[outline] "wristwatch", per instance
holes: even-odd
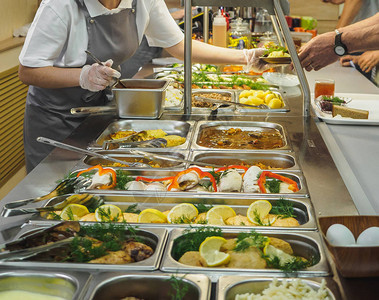
[[[335,35],[335,40],[334,51],[338,56],[342,56],[347,54],[348,52],[346,45],[341,41],[341,37],[342,33],[337,29],[335,29],[336,37]]]

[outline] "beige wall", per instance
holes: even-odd
[[[31,22],[37,9],[38,5],[38,0],[1,0],[0,27],[0,41],[12,37],[14,29],[21,27],[26,24]]]
[[[335,5],[327,3],[324,3],[320,0],[289,0],[290,4],[290,10],[291,16],[312,16],[318,20],[318,26],[317,28],[319,33],[322,33],[333,30],[336,26],[339,14],[339,5]]]

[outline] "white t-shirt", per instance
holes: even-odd
[[[19,61],[23,66],[32,67],[44,67],[48,66],[67,67],[80,67],[86,63],[86,56],[85,51],[88,45],[88,36],[85,17],[75,1],[73,0],[44,0],[41,4],[27,35],[23,48],[19,57]],[[183,34],[171,16],[163,0],[137,0],[136,11],[136,21],[139,40],[141,42],[143,35],[145,34],[150,46],[167,48],[177,44],[184,38]],[[117,13],[123,9],[132,7],[132,0],[121,0],[119,7],[117,9],[109,10],[102,5],[98,0],[84,0],[87,8],[91,17],[95,17],[99,15]]]

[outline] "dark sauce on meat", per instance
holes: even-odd
[[[284,142],[283,137],[277,129],[271,128],[259,128],[259,130],[244,131],[239,128],[231,128],[227,130],[220,130],[215,127],[210,127],[202,130],[198,141],[199,145],[204,147],[211,148],[238,149],[274,149],[284,147]]]

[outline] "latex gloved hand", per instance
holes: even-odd
[[[114,78],[120,78],[121,74],[117,71],[111,68],[113,61],[109,59],[102,65],[95,63],[91,65],[85,65],[82,69],[80,76],[79,82],[81,87],[90,91],[95,92],[103,90],[114,82]]]
[[[258,73],[260,73],[272,67],[261,59],[259,57],[263,56],[263,55],[267,49],[263,48],[255,48],[253,49],[244,49],[243,52],[246,59],[246,65],[243,70],[247,72],[252,71]]]

